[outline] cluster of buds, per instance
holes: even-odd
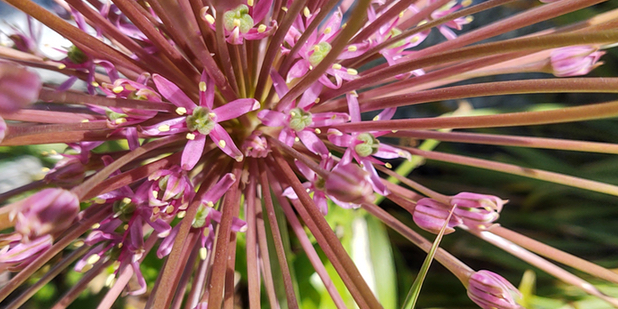
[[[432,233],[437,234],[445,224],[446,219],[451,215],[444,234],[455,232],[454,227],[458,226],[462,226],[469,229],[482,230],[490,228],[494,221],[497,220],[504,204],[508,202],[495,196],[463,192],[448,198],[449,205],[444,204],[436,200],[429,198],[425,198],[418,200],[413,213],[414,222],[423,229]]]

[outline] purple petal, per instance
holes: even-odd
[[[195,134],[195,138],[192,140],[188,140],[184,149],[182,153],[181,164],[183,170],[191,170],[197,163],[201,157],[205,146],[206,136],[198,133],[199,134]]]
[[[322,156],[326,156],[329,154],[329,150],[326,147],[323,141],[316,136],[313,132],[307,130],[303,130],[296,133],[299,138],[303,144],[307,147],[307,149],[314,153]]]
[[[351,118],[351,122],[361,122],[361,118],[360,109],[357,96],[351,94],[347,94],[346,96],[349,110],[349,115]]]
[[[208,76],[205,70],[204,70],[201,76],[200,88],[200,100],[199,105],[203,107],[207,107],[208,109],[212,109],[213,107],[215,91],[215,84],[213,79]],[[206,89],[201,89],[204,85]],[[205,84],[201,84],[202,82]]]
[[[209,135],[218,147],[225,153],[239,162],[243,160],[243,153],[239,150],[230,136],[220,124],[216,124],[212,131],[211,131]]]
[[[265,109],[257,113],[258,118],[264,125],[272,127],[277,127],[285,125],[285,123],[286,115],[280,112]]]
[[[235,183],[236,179],[232,173],[227,173],[209,190],[202,196],[201,201],[206,204],[210,202],[214,203],[220,199],[231,187]]]
[[[158,74],[154,74],[152,78],[156,86],[158,91],[168,100],[173,104],[179,107],[183,107],[187,109],[187,111],[192,111],[197,105],[183,92],[173,83]]]
[[[249,112],[254,111],[260,108],[260,104],[257,100],[248,98],[249,99],[238,99],[228,103],[211,111],[216,114],[217,118],[217,122],[222,122],[227,120],[236,118]]]
[[[282,98],[289,90],[285,81],[277,71],[273,69],[271,69],[270,75],[273,82],[273,87],[274,87],[279,98]]]

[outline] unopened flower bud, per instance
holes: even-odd
[[[550,57],[552,72],[556,77],[563,77],[584,75],[588,73],[598,66],[602,64],[602,62],[597,62],[604,53],[598,50],[597,48],[589,46],[573,46],[571,47],[566,47],[553,50]]]
[[[523,308],[515,302],[515,298],[521,297],[521,293],[509,282],[498,274],[488,271],[482,270],[475,273],[469,278],[467,294],[471,300],[484,309],[512,309]]]
[[[369,174],[358,166],[354,164],[348,164],[344,165],[339,165],[334,168],[331,173],[325,181],[324,186],[325,193],[343,202],[356,204],[371,203],[374,201],[375,197],[373,193],[373,188],[370,182]]]
[[[0,62],[0,114],[5,113],[14,113],[24,106],[31,103],[35,102],[38,98],[42,83],[38,75],[29,71],[25,68],[12,63]]]
[[[413,216],[413,220],[418,226],[424,230],[434,234],[438,234],[441,231],[450,212],[449,206],[429,198],[423,198],[418,201],[414,209]],[[455,231],[454,227],[464,223],[457,215],[453,214],[450,218],[444,234],[449,234]]]
[[[450,202],[451,205],[457,205],[457,206],[453,213],[463,220],[463,224],[470,228],[479,229],[485,229],[490,226],[493,222],[499,218],[499,214],[504,204],[508,202],[497,197],[496,196],[463,192],[451,197]]]
[[[59,186],[66,187],[74,185],[80,183],[84,179],[86,168],[82,162],[78,158],[74,157],[66,157],[56,163],[55,167],[45,176],[45,182],[49,183],[53,183]]]
[[[69,227],[77,216],[79,209],[79,200],[76,195],[69,191],[63,189],[49,188],[38,192],[31,196],[19,202],[22,206],[18,208],[15,218],[15,230],[26,238],[33,239],[43,235],[52,234],[63,231]]]

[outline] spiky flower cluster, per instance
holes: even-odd
[[[230,308],[234,305],[236,256],[243,254],[247,264],[240,278],[247,283],[248,307],[260,308],[262,283],[271,307],[299,307],[283,241],[282,228],[289,225],[338,309],[347,307],[313,244],[317,244],[340,277],[358,308],[381,308],[380,302],[324,217],[331,207],[362,208],[427,252],[432,243],[379,207],[376,200],[384,197],[409,210],[418,227],[439,235],[463,229],[616,306],[618,301],[532,252],[617,283],[617,274],[532,240],[495,224],[506,201],[491,195],[464,192],[448,197],[407,178],[413,156],[496,170],[618,196],[616,186],[538,170],[527,172],[510,165],[386,143],[382,136],[609,153],[618,153],[616,145],[591,142],[454,132],[450,130],[547,124],[617,117],[617,101],[525,113],[395,119],[397,108],[421,103],[505,94],[573,92],[616,93],[616,78],[578,78],[600,65],[601,49],[618,42],[617,11],[563,28],[549,29],[523,37],[485,43],[481,41],[602,2],[574,0],[544,1],[523,12],[461,35],[474,14],[513,2],[508,0],[489,0],[473,5],[472,1],[430,0],[419,1],[337,0],[304,1],[240,0],[232,1],[180,0],[57,0],[59,17],[29,0],[4,0],[71,41],[63,59],[48,59],[41,50],[38,31],[30,29],[9,34],[10,46],[0,46],[0,146],[65,143],[68,150],[41,181],[0,194],[0,201],[13,201],[0,208],[0,226],[8,231],[0,236],[0,269],[16,273],[0,291],[1,301],[46,264],[59,263],[25,293],[14,296],[6,308],[17,308],[65,267],[84,274],[57,302],[57,309],[71,304],[93,278],[104,276],[108,289],[99,307],[108,309],[121,294],[147,295],[146,308]],[[483,308],[517,308],[515,287],[497,274],[483,270],[476,272],[442,249],[434,257],[462,281],[471,300]],[[473,78],[520,72],[548,73],[569,79],[547,78],[450,85]],[[155,282],[147,282],[141,265],[148,255],[165,260]],[[43,83],[33,69],[63,73],[67,78]],[[285,297],[276,297],[273,272],[281,275]],[[436,36],[441,43],[421,48],[429,36]],[[14,201],[27,190],[38,191],[25,199]],[[239,251],[238,238],[245,243],[246,252]],[[372,112],[377,116],[367,121],[363,115]]]

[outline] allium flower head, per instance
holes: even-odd
[[[601,93],[616,94],[618,81],[610,77],[580,77],[601,64],[600,57],[618,42],[617,10],[549,28],[550,20],[604,1],[544,1],[488,24],[474,17],[502,8],[512,9],[510,0],[437,0],[415,1],[352,0],[281,1],[263,0],[206,1],[186,0],[58,0],[59,16],[30,0],[2,0],[27,14],[28,30],[11,27],[0,34],[0,204],[0,272],[13,272],[0,286],[0,303],[8,308],[21,308],[34,294],[33,304],[42,299],[36,292],[47,284],[69,289],[45,299],[59,309],[68,306],[78,297],[100,300],[97,308],[114,308],[119,297],[129,297],[125,305],[148,308],[285,308],[316,307],[351,308],[414,307],[415,299],[397,301],[396,274],[408,275],[391,258],[402,244],[389,241],[388,226],[447,268],[468,290],[467,307],[474,302],[483,308],[519,308],[512,295],[517,290],[499,275],[485,271],[476,272],[448,251],[456,243],[458,256],[486,250],[459,245],[458,234],[469,233],[618,308],[618,300],[544,259],[548,258],[617,284],[617,274],[508,229],[513,221],[537,210],[526,202],[563,192],[552,187],[506,186],[488,177],[459,172],[465,180],[446,184],[451,170],[422,167],[434,161],[496,171],[618,197],[616,185],[519,165],[501,147],[527,147],[521,158],[537,158],[534,148],[553,149],[534,164],[549,163],[548,169],[578,173],[566,167],[558,151],[575,151],[615,155],[618,151],[612,134],[589,137],[574,128],[545,130],[537,127],[618,117],[618,101],[540,105],[531,98],[527,104],[504,103],[494,110],[476,98],[533,94]],[[43,170],[28,171],[31,183],[13,184],[20,168],[5,169],[5,154],[12,158],[25,153],[41,154]],[[599,169],[594,156],[576,161],[587,170]],[[59,33],[67,42],[45,42],[47,30]],[[475,192],[499,192],[505,187],[521,190],[494,196]],[[419,228],[439,236],[432,242],[415,231]],[[488,159],[473,158],[476,145],[493,145],[476,153]],[[48,55],[41,46],[55,49],[61,56]],[[438,249],[443,234],[449,234],[449,243]],[[511,35],[523,27],[529,32],[524,36]],[[590,131],[614,128],[603,123]],[[472,179],[486,187],[476,190]],[[581,135],[596,142],[577,140]]]

